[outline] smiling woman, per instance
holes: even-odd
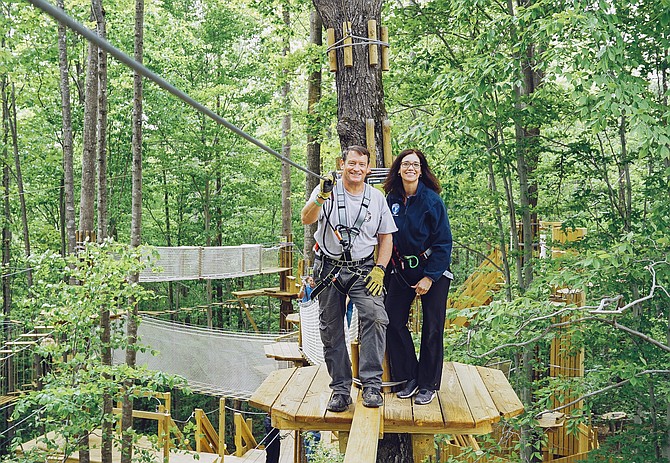
[[[387,343],[393,379],[397,381],[406,381],[405,386],[397,395],[402,399],[416,395],[415,401],[416,405],[425,405],[431,402],[440,386],[443,358],[443,340],[442,331],[444,326],[446,301],[452,277],[449,269],[451,261],[452,238],[446,208],[439,194],[441,187],[430,169],[424,154],[414,148],[402,151],[392,165],[384,185],[389,205],[398,230],[393,236],[394,246],[393,266],[386,301],[386,309],[389,316]],[[421,297],[423,316],[420,356],[417,360],[411,335],[407,326],[410,306],[417,295]]]

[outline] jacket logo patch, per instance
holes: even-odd
[[[399,212],[400,208],[400,204],[398,203],[394,203],[391,208],[391,211],[393,216],[397,216]]]

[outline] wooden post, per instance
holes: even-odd
[[[353,378],[358,378],[359,374],[359,342],[354,340],[351,344],[351,358],[352,374]]]
[[[218,444],[218,453],[221,458],[221,463],[223,463],[225,454],[226,453],[225,448],[225,397],[221,397],[219,401],[219,421]]]
[[[196,426],[195,433],[196,446],[195,448],[196,452],[202,452],[202,443],[201,445],[202,437],[202,415],[203,411],[200,409],[195,409],[194,413],[195,415]]]
[[[243,421],[243,416],[239,413],[234,413],[235,433],[235,445],[236,447],[235,452],[235,456],[240,457],[244,454],[245,450],[242,444],[242,435],[241,424]]]
[[[378,43],[371,43],[369,46],[369,63],[371,66],[375,66],[379,63],[378,48]],[[368,20],[368,38],[372,41],[377,42],[377,24],[376,20]]]
[[[163,463],[169,463],[170,453],[170,440],[169,421],[170,415],[169,413],[165,413],[162,418],[158,420],[159,436],[159,441],[163,448]]]
[[[382,45],[381,50],[381,65],[382,71],[389,71],[390,67],[389,62],[389,45]],[[382,42],[388,43],[389,39],[388,27],[382,26],[380,29],[380,38]]]
[[[376,153],[375,130],[375,123],[374,119],[366,119],[366,140],[367,148],[370,153],[370,168],[374,168],[377,167],[376,158]]]
[[[344,67],[353,67],[353,51],[351,33],[351,22],[344,22],[343,25],[343,37],[345,37],[344,42]]]
[[[328,53],[328,57],[329,67],[330,72],[337,72],[337,59],[336,50],[329,47],[334,47],[335,41],[335,33],[334,28],[327,28],[327,46],[329,49]]]
[[[294,292],[289,290],[289,285],[296,286],[294,281],[289,281],[288,276],[292,276],[293,260],[293,248],[292,235],[290,234],[287,236],[283,237],[284,243],[280,250],[280,266],[291,269],[280,273],[280,291],[285,292]],[[293,312],[293,305],[290,298],[282,297],[280,300],[280,317],[279,324],[280,330],[287,330],[286,316]]]
[[[413,457],[415,462],[423,462],[427,456],[430,463],[435,462],[434,436],[429,434],[412,434],[411,437],[412,441]]]
[[[391,121],[387,119],[383,121],[382,128],[383,152],[384,163],[384,167],[388,168],[392,165],[393,157],[391,139]]]

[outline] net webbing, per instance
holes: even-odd
[[[184,377],[192,391],[211,395],[247,400],[272,371],[279,368],[278,362],[265,356],[263,346],[274,342],[276,335],[248,333],[236,333],[191,326],[160,320],[143,316],[138,331],[140,343],[159,352],[155,357],[149,352],[137,352],[137,365],[143,365],[150,369]],[[125,360],[123,352],[116,351],[115,356],[115,363],[121,363]]]

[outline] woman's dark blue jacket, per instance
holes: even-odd
[[[424,264],[424,275],[434,281],[438,280],[446,270],[450,268],[452,247],[452,236],[447,212],[444,203],[439,195],[419,181],[416,194],[408,198],[406,205],[402,198],[392,192],[388,194],[387,201],[398,229],[393,235],[393,243],[395,248],[400,256],[419,256],[430,248],[432,252]]]

